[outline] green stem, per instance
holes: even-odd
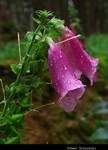
[[[22,64],[21,70],[20,71],[18,75],[17,76],[15,83],[16,85],[20,83],[20,80],[23,73],[23,71],[28,59],[28,56],[30,52],[34,42],[37,32],[40,30],[41,26],[38,26],[37,29],[36,29],[34,34],[30,45],[27,51],[23,61]],[[8,104],[16,93],[14,92],[16,91],[12,92],[11,92],[9,96],[9,97],[6,98],[6,102],[8,103],[6,103],[4,112],[5,112],[5,111],[7,108]],[[3,114],[6,115],[4,113]],[[28,61],[28,63],[29,63],[29,62]]]
[[[35,39],[35,37],[37,33],[40,29],[40,26],[38,26],[34,34],[30,45],[27,51],[23,61],[22,67],[19,73],[15,82],[18,83],[20,79],[24,68],[26,64],[26,61],[30,52],[31,49]]]
[[[2,91],[3,93],[4,101],[6,101],[5,91],[2,79],[0,79]]]
[[[6,102],[6,100],[5,91],[2,79],[0,79],[1,85],[2,90],[4,99],[3,99],[2,103],[4,103],[3,109],[3,113],[4,112],[6,105],[7,100]]]

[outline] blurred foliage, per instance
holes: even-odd
[[[6,60],[19,60],[19,57],[18,44],[16,41],[11,41],[9,42],[1,43],[0,48],[0,61],[1,63]],[[22,41],[21,44],[21,52],[22,56],[24,56],[26,49],[25,45]]]
[[[72,29],[76,32],[80,32],[81,34],[82,30],[80,22],[80,18],[78,18],[78,11],[75,6],[74,4],[70,4],[68,7],[69,19],[70,25],[71,23]]]
[[[101,89],[104,88],[104,90],[106,89],[107,91],[108,87],[108,73],[107,75],[108,69],[108,35],[104,35],[99,34],[95,35],[92,35],[86,38],[85,42],[86,44],[86,48],[89,53],[93,56],[99,58],[98,74],[98,82],[102,82],[101,83],[103,87],[100,87]],[[98,88],[97,89],[98,91]]]
[[[100,143],[105,144],[103,143],[108,143],[108,115],[107,117],[108,113],[108,102],[105,100],[96,100],[96,102],[91,106],[90,107],[84,114],[83,116],[79,118],[80,122],[78,123],[80,123],[80,127],[84,130],[84,134],[90,143]]]

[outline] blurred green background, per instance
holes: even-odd
[[[14,78],[9,65],[12,63],[18,63],[19,59],[17,39],[17,33],[20,32],[21,44],[21,52],[23,57],[26,50],[26,48],[23,43],[24,34],[29,31],[33,28],[33,22],[31,17],[34,11],[41,9],[41,10],[45,9],[53,11],[56,16],[57,17],[65,20],[65,24],[71,27],[76,33],[81,34],[81,38],[85,44],[85,48],[91,56],[99,58],[98,75],[97,81],[92,88],[88,81],[84,79],[88,85],[85,94],[75,109],[73,113],[65,113],[62,109],[57,106],[52,106],[47,108],[43,110],[39,113],[34,113],[30,115],[25,119],[25,123],[27,127],[24,132],[25,138],[22,143],[34,144],[47,143],[62,143],[70,144],[87,143],[108,143],[108,0],[58,0],[44,0],[46,1],[40,0],[41,1],[35,0],[0,0],[0,78],[2,78],[5,84],[10,83]],[[49,99],[53,100],[57,99],[56,94]],[[33,102],[37,105],[37,102]],[[0,92],[0,93],[2,97],[2,93]],[[47,98],[45,101],[47,102]]]

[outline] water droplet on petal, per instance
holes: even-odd
[[[60,55],[60,59],[61,58],[64,56]]]
[[[64,66],[64,69],[67,70],[67,68],[68,67]]]

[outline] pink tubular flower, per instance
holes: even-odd
[[[66,112],[68,112],[73,111],[73,110],[78,102],[80,98],[81,98],[84,93],[85,89],[84,86],[81,81],[77,79],[74,72],[75,72],[75,67],[72,68],[72,67],[69,62],[68,59],[64,53],[59,46],[58,46],[50,39],[48,39],[50,46],[48,53],[48,61],[49,69],[52,79],[52,83],[55,89],[59,95],[60,97],[58,102],[61,107],[63,107]]]
[[[60,46],[62,50],[65,54],[67,56],[68,60],[72,67],[73,68],[75,68],[75,72],[74,72],[76,76],[76,78],[80,78],[80,75],[83,74],[87,77],[88,77],[91,83],[92,86],[93,84],[94,79],[95,81],[96,73],[96,68],[98,64],[98,59],[96,58],[92,58],[88,55],[86,51],[84,51],[83,45],[81,43],[78,38],[71,39],[67,41],[62,43],[62,41],[71,37],[73,37],[76,35],[70,30],[68,29],[70,28],[65,27],[63,28],[64,32],[64,37],[60,39],[60,42],[63,44],[60,44]]]

